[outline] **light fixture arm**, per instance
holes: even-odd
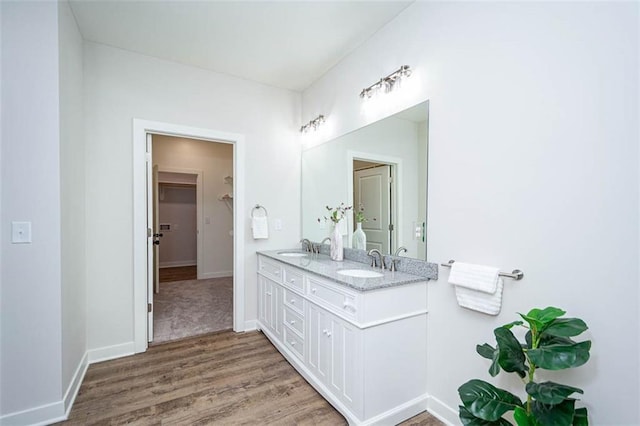
[[[382,78],[377,82],[364,89],[360,92],[360,98],[366,98],[364,97],[370,98],[374,92],[384,87],[386,91],[392,90],[396,82],[400,80],[404,77],[409,77],[412,72],[409,65],[403,65],[397,70],[386,76]]]

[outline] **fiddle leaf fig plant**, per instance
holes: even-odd
[[[586,363],[590,355],[591,341],[576,342],[572,338],[589,329],[584,321],[577,318],[563,318],[565,311],[555,307],[548,307],[544,309],[534,308],[526,314],[519,314],[522,319],[499,327],[494,330],[496,341],[495,347],[487,343],[476,346],[477,354],[491,361],[489,373],[493,378],[503,371],[517,374],[523,381],[525,385],[526,400],[522,401],[519,397],[505,390],[500,389],[487,382],[477,379],[470,380],[457,389],[463,405],[459,406],[459,417],[463,424],[473,426],[512,425],[503,416],[511,411],[517,426],[577,426],[588,425],[588,414],[586,408],[575,408],[575,394],[583,394],[582,389],[549,381],[541,382],[536,381],[536,369],[560,370],[578,367]],[[515,326],[527,329],[523,344],[518,340],[512,331]]]

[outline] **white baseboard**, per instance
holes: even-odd
[[[88,352],[85,353],[77,367],[62,400],[57,402],[5,415],[0,417],[0,425],[20,426],[25,425],[35,426],[46,425],[66,420],[80,388],[88,367]]]
[[[424,411],[427,407],[428,395],[426,394],[398,406],[368,420],[364,425],[390,424],[398,424]]]
[[[194,260],[186,260],[184,261],[178,261],[160,262],[159,264],[159,268],[184,267],[187,266],[196,266],[198,261]]]
[[[135,353],[135,342],[129,342],[127,343],[110,346],[94,349],[88,351],[88,360],[89,364],[105,361],[122,357],[132,355]]]
[[[250,331],[254,331],[258,329],[257,320],[247,320],[249,321],[245,321],[243,330],[237,330],[240,331],[248,332]]]
[[[223,278],[221,277],[232,277],[233,275],[233,271],[221,271],[219,272],[218,272],[199,273],[197,278],[200,279]]]
[[[33,426],[48,425],[60,421],[66,420],[66,418],[63,401],[59,401],[57,402],[43,405],[25,410],[4,415],[0,417],[0,425],[23,426]]]
[[[432,396],[430,396],[427,401],[427,411],[432,415],[437,418],[441,421],[448,425],[452,426],[460,424],[459,415],[457,409],[453,409],[438,399]]]
[[[67,418],[79,391],[83,380],[89,365],[88,361],[89,357],[88,352],[85,353],[80,362],[65,393],[63,400],[65,411],[65,418]]]

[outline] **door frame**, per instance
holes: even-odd
[[[402,183],[403,169],[402,158],[380,154],[348,150],[347,153],[347,190],[348,196],[354,209],[358,209],[353,198],[354,189],[353,174],[354,176],[353,160],[361,160],[380,163],[384,163],[390,165],[392,169],[392,175],[394,190],[390,199],[392,204],[391,211],[394,220],[394,231],[392,234],[392,242],[395,243],[395,247],[390,247],[390,251],[403,245],[402,235],[399,231],[404,226],[402,218],[398,213],[399,207],[403,201],[403,187]],[[353,221],[348,221],[348,235],[352,235],[354,231],[354,226]],[[347,246],[351,247],[350,237]]]
[[[188,138],[221,143],[233,144],[233,173],[234,177],[233,198],[234,259],[233,296],[233,331],[240,332],[245,330],[244,240],[245,230],[241,215],[244,211],[245,145],[245,135],[163,122],[152,121],[134,118],[132,139],[133,161],[133,256],[134,344],[135,353],[145,352],[148,348],[147,287],[148,278],[147,267],[147,206],[146,183],[146,163],[147,159],[146,138],[147,133]]]
[[[203,279],[201,272],[202,258],[203,253],[202,242],[202,234],[204,217],[203,210],[204,203],[202,185],[203,187],[203,171],[198,169],[180,168],[165,166],[158,164],[158,172],[163,172],[196,175],[196,182],[195,186],[196,192],[196,225],[197,229],[196,240],[196,247],[197,279]]]

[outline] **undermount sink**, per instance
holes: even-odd
[[[338,274],[352,277],[365,278],[374,278],[383,277],[384,275],[378,272],[373,271],[369,270],[355,269],[347,269],[345,270],[338,270],[337,272]]]
[[[308,253],[297,251],[285,251],[281,252],[278,252],[278,256],[279,255],[286,257],[307,257]]]

